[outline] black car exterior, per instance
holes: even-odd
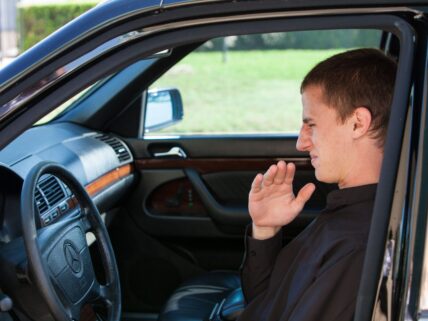
[[[424,267],[428,203],[425,196],[428,177],[426,164],[427,142],[427,27],[428,2],[424,1],[313,1],[167,1],[110,0],[105,2],[68,24],[0,70],[0,160],[4,165],[5,181],[2,188],[2,201],[9,198],[0,215],[2,235],[0,252],[11,254],[8,244],[24,235],[18,218],[23,208],[11,199],[22,197],[21,187],[32,171],[43,160],[55,161],[72,172],[93,198],[100,211],[109,213],[127,208],[140,208],[140,196],[148,201],[151,192],[166,182],[164,168],[173,172],[179,166],[180,173],[167,172],[174,178],[186,178],[201,197],[207,217],[182,220],[173,218],[169,227],[167,220],[146,216],[139,221],[150,235],[166,239],[171,237],[207,240],[207,248],[218,238],[227,243],[230,237],[236,241],[249,219],[246,209],[210,206],[209,189],[205,188],[198,174],[213,171],[205,166],[215,160],[262,159],[257,165],[247,162],[242,163],[246,170],[254,170],[279,156],[301,161],[304,169],[305,155],[291,150],[296,138],[273,137],[254,139],[235,137],[227,140],[228,146],[242,144],[256,152],[242,152],[226,146],[223,137],[159,139],[141,138],[142,130],[139,121],[142,112],[126,97],[140,89],[133,99],[140,99],[151,83],[202,42],[213,37],[262,32],[346,28],[377,28],[385,31],[380,49],[394,53],[400,59],[380,184],[378,189],[369,242],[354,320],[425,320],[428,316],[421,298],[426,296]],[[82,90],[98,81],[100,90],[115,75],[143,58],[148,61],[130,83],[107,101],[82,117],[78,109],[60,116],[46,127],[28,129],[42,117]],[[110,136],[117,138],[130,157],[106,165],[92,160],[86,163],[84,149],[97,150],[100,158],[116,155],[99,143],[70,147],[72,139],[91,136],[94,131],[97,141],[106,142]],[[38,314],[33,307],[26,311],[26,306],[32,299],[18,299],[19,293],[0,276],[0,289],[14,300],[19,311],[15,316],[22,320],[32,320],[31,312],[44,317],[48,311],[57,318],[62,312],[54,312],[60,301],[46,302],[48,307]],[[154,154],[178,145],[190,155],[180,163],[156,163]],[[73,157],[43,154],[44,150],[62,144],[81,157],[77,166]],[[100,191],[94,184],[92,194],[87,186],[108,174],[117,176]],[[122,287],[123,305],[138,301],[126,286]],[[12,277],[21,282],[31,282],[32,275],[24,268]],[[123,246],[117,246],[113,235],[112,241],[116,256],[123,257]],[[222,170],[239,171],[239,165],[225,161],[227,165]],[[115,312],[108,314],[109,321],[118,319],[120,303]],[[177,47],[163,62],[164,51]],[[286,152],[280,153],[284,139],[286,143]],[[265,144],[272,144],[272,150],[263,150]],[[101,229],[99,221],[93,225]],[[17,173],[15,178],[9,171]],[[51,296],[43,294],[45,300]]]

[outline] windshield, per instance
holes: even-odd
[[[91,85],[57,107],[38,121],[32,126],[37,126],[42,125],[48,123],[61,115],[65,113],[70,109],[72,109],[75,104],[76,103],[82,99],[87,96],[88,92],[89,93],[101,83],[105,81],[105,79],[103,79]]]
[[[59,119],[73,121],[72,119],[67,118],[71,110],[81,111],[83,114],[88,115],[100,108],[130,83],[147,70],[152,64],[158,60],[159,56],[155,58],[147,58],[130,65],[116,73],[108,76],[87,87],[57,107],[34,124],[33,126],[37,126],[49,123]]]

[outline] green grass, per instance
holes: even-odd
[[[174,87],[179,89],[182,96],[184,108],[184,118],[182,122],[152,134],[167,133],[249,133],[270,132],[274,133],[295,132],[299,129],[301,120],[300,83],[307,72],[318,62],[343,50],[272,50],[266,51],[227,52],[227,61],[223,62],[222,52],[195,52],[189,55],[157,81],[151,88]]]

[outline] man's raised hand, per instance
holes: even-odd
[[[271,237],[276,234],[281,227],[290,223],[301,211],[315,190],[315,185],[311,183],[306,184],[295,197],[293,190],[293,182],[295,171],[295,166],[292,162],[287,164],[283,161],[279,161],[276,165],[272,165],[264,175],[258,174],[253,181],[249,196],[249,210],[253,223],[253,237],[259,239],[265,239]]]

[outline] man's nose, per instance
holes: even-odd
[[[312,145],[311,140],[308,134],[303,127],[302,129],[301,127],[299,134],[296,144],[296,149],[299,151],[309,151]]]

